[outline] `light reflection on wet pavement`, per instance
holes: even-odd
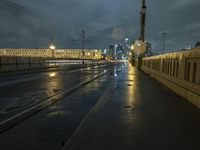
[[[35,115],[0,135],[0,143],[5,149],[14,149],[12,150],[19,149],[21,150],[26,149],[36,149],[40,150],[49,149],[47,150],[54,149],[58,149],[60,150],[62,142],[66,139],[69,138],[83,118],[91,108],[97,101],[98,99],[104,91],[104,90],[111,81],[113,77],[107,76],[102,77],[87,85],[80,90],[64,98],[60,101]],[[17,144],[11,145],[7,143],[11,140]]]
[[[124,149],[129,150],[145,150],[149,149],[164,150],[175,150],[179,149],[184,150],[195,150],[200,149],[198,137],[200,133],[198,129],[200,125],[199,119],[200,115],[200,110],[182,98],[176,95],[156,81],[148,76],[138,71],[133,67],[125,63],[123,67],[116,67],[113,72],[87,85],[83,88],[72,94],[64,98],[60,101],[35,115],[0,135],[0,145],[6,150],[42,150],[46,149],[51,150],[61,150],[61,145],[63,141],[67,141],[72,135],[87,114],[97,103],[105,93],[110,85],[111,87],[108,91],[109,95],[106,99],[102,106],[97,108],[95,113],[86,118],[85,122],[80,128],[77,133],[80,139],[72,138],[72,142],[71,146],[80,150],[108,150],[113,149],[120,150]]]
[[[114,81],[115,81],[112,92],[103,108],[96,113],[89,115],[84,123],[73,136],[70,141],[63,150],[73,150],[77,149],[82,150],[108,150],[112,149],[119,150],[145,150],[149,149],[156,150],[196,150],[200,149],[198,137],[200,134],[200,130],[198,130],[200,123],[199,119],[200,115],[200,110],[184,99],[178,96],[153,79],[137,70],[131,66],[127,66],[125,72],[120,74]]]
[[[32,75],[21,76],[23,77],[17,76],[17,79],[9,77],[8,76],[8,81],[3,81],[4,83],[3,87],[0,87],[0,122],[10,117],[42,102],[55,95],[76,85],[83,81],[85,81],[89,80],[94,77],[105,69],[107,69],[110,67],[103,65],[105,66],[98,66],[90,67],[90,70],[86,69],[82,69],[81,71],[63,71],[65,72],[55,71],[47,73],[38,73],[31,76]],[[0,79],[3,80],[3,78]],[[22,83],[19,82],[21,81]]]

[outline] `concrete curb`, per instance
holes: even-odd
[[[103,73],[101,74],[88,81],[83,82],[75,86],[68,90],[62,92],[56,95],[37,105],[25,110],[25,111],[22,112],[5,120],[1,122],[0,123],[0,133],[1,133],[16,125],[22,121],[28,118],[42,110],[53,104],[57,102],[62,98],[71,94],[88,84],[101,77],[106,74],[111,72],[112,71],[107,71],[109,72]]]

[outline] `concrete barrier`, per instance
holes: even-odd
[[[142,63],[142,71],[150,75],[154,78],[179,95],[183,97],[195,105],[200,108],[200,49],[194,49],[188,51],[178,52],[155,56],[143,58]]]
[[[39,69],[56,67],[61,66],[66,66],[73,65],[73,66],[82,64],[82,60],[78,59],[75,60],[71,59],[56,59],[40,58],[18,57],[0,57],[0,72],[20,71],[31,70]],[[102,64],[107,62],[103,60],[84,60],[84,64]]]

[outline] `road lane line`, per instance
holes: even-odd
[[[64,140],[62,144],[63,147],[62,150],[68,150],[66,149],[74,150],[79,149],[77,148],[81,146],[80,145],[87,137],[90,130],[93,125],[93,122],[96,114],[101,110],[108,100],[112,93],[111,91],[113,87],[112,81],[107,89],[106,89],[102,95],[98,100],[97,102],[90,110],[84,118],[78,127],[72,135],[68,140]]]
[[[39,73],[37,77],[30,77],[24,78],[24,76],[22,76],[22,79],[18,79],[10,80],[9,78],[9,81],[1,81],[0,86],[0,87],[7,86],[20,83],[24,83],[25,82],[34,80],[43,77],[41,76],[45,76],[47,75],[46,73],[41,75]],[[86,66],[85,68],[80,68],[72,70],[67,71],[67,69],[64,73],[66,74],[78,72],[85,71],[87,70]],[[91,66],[91,68],[100,67],[102,67],[97,65],[95,66]],[[28,76],[30,76],[29,74]]]
[[[51,105],[55,103],[64,97],[78,90],[82,87],[90,83],[106,74],[110,73],[112,70],[112,69],[106,73],[103,73],[99,75],[95,75],[95,77],[90,80],[86,81],[83,82],[75,86],[68,90],[64,91],[60,93],[37,105],[25,110],[22,112],[15,115],[11,117],[6,119],[6,120],[0,122],[0,133],[12,127],[22,121],[26,119],[36,113]]]

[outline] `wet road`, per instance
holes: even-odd
[[[200,146],[198,137],[200,134],[199,126],[200,110],[182,98],[172,92],[150,77],[138,71],[130,65],[124,64],[117,66],[115,65],[109,66],[116,71],[111,72],[83,87],[79,90],[70,95],[63,98],[58,102],[44,110],[29,118],[5,132],[0,134],[0,149],[7,150],[42,150],[46,149],[51,150],[61,150],[64,141],[65,145],[64,150],[70,149],[89,150],[95,149],[100,150],[104,149],[107,150],[113,149],[140,150],[152,149],[161,150],[175,150],[179,149],[184,150],[199,150]],[[94,70],[98,72],[97,70],[105,70],[99,68]]]
[[[0,78],[0,122],[29,108],[36,105],[53,96],[57,94],[67,90],[80,83],[84,81],[90,80],[92,78],[100,74],[106,70],[108,71],[110,68],[114,68],[112,64],[105,65],[89,66],[85,68],[81,68],[74,70],[69,70],[63,67],[61,70],[57,70],[46,72],[26,73],[25,75],[21,74],[17,75],[4,76]]]
[[[64,98],[55,104],[40,112],[21,123],[15,126],[9,130],[5,132],[0,134],[0,149],[2,148],[5,150],[25,150],[29,149],[36,150],[34,149],[41,150],[47,149],[50,150],[60,150],[62,143],[70,137],[85,116],[91,108],[98,100],[107,87],[110,83],[114,76],[118,72],[112,71],[110,73],[106,74],[102,77],[87,85],[76,92]],[[109,71],[109,69],[114,70],[120,70],[122,67],[115,64],[114,65],[104,66],[103,69],[99,68],[93,69],[93,72],[99,73],[102,69],[105,73],[105,70]],[[83,72],[88,72],[87,70]],[[9,144],[12,142],[14,144]]]
[[[131,66],[127,66],[127,68],[114,80],[113,85],[109,90],[108,95],[102,99],[98,101],[99,104],[104,103],[100,108],[97,104],[90,113],[84,120],[77,130],[66,144],[64,150],[108,150],[112,149],[117,150],[192,150],[199,150],[200,148],[199,138],[200,132],[199,128],[200,126],[200,110],[183,98],[178,96],[152,78],[138,71]]]

